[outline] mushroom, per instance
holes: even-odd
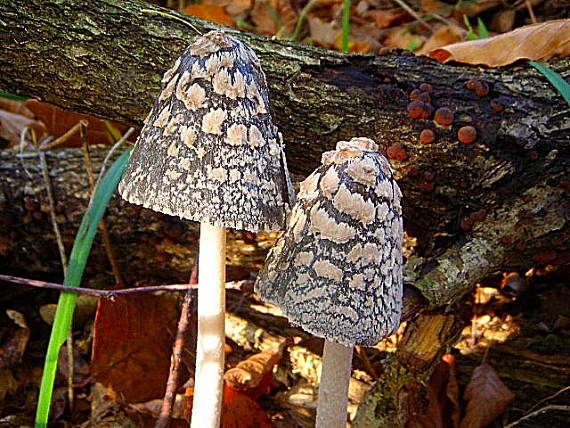
[[[336,150],[322,154],[322,165],[303,181],[285,231],[279,237],[269,253],[265,264],[256,281],[255,290],[262,299],[280,307],[289,320],[311,333],[325,338],[322,373],[319,391],[317,414],[317,428],[346,427],[346,409],[353,345],[373,345],[396,329],[399,324],[402,310],[402,248],[403,236],[401,192],[394,178],[394,173],[387,159],[377,153],[377,143],[367,138],[355,138],[337,143]]]
[[[200,244],[198,300],[198,333],[192,427],[219,427],[223,388],[225,288],[225,227],[251,231],[275,231],[283,228],[294,194],[287,169],[282,138],[272,119],[266,80],[258,59],[252,49],[239,40],[220,31],[212,31],[195,41],[165,74],[162,80],[162,90],[146,120],[119,187],[120,194],[128,201],[156,211],[200,222]]]

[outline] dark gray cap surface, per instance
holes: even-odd
[[[402,306],[402,251],[403,235],[401,194],[388,161],[378,153],[376,144],[368,138],[354,138],[348,142],[338,142],[336,151],[323,153],[323,165],[316,170],[303,182],[287,226],[270,252],[255,285],[255,290],[262,299],[280,307],[291,322],[299,325],[309,332],[346,345],[373,345],[397,328],[400,321]]]
[[[162,90],[146,120],[124,175],[119,185],[119,191],[124,199],[157,211],[218,226],[255,231],[282,229],[285,224],[286,212],[294,196],[287,169],[282,138],[272,120],[265,77],[255,53],[244,43],[220,31],[212,31],[193,43],[164,76]]]

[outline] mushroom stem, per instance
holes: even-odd
[[[353,346],[346,346],[332,341],[326,340],[324,346],[321,376],[317,405],[316,428],[345,428],[347,421],[347,412],[349,381],[351,376],[351,372],[353,352]]]
[[[219,428],[223,393],[224,353],[225,333],[224,324],[225,302],[225,273],[226,229],[217,227],[201,222],[200,230],[198,304],[198,332],[194,392],[191,428]]]

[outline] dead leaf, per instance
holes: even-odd
[[[456,378],[455,369],[455,359],[452,354],[447,354],[442,357],[440,364],[436,367],[429,380],[425,389],[430,404],[424,414],[417,414],[416,409],[421,408],[424,396],[421,392],[425,387],[418,383],[409,385],[408,390],[399,393],[400,411],[403,418],[406,422],[406,428],[452,428],[457,426],[460,414],[459,397],[459,389]]]
[[[203,0],[200,4],[216,5],[224,8],[225,11],[232,17],[245,14],[248,11],[252,9],[253,5],[253,0]]]
[[[466,2],[461,2],[456,6],[456,10],[457,14],[462,15],[464,14],[468,17],[473,17],[502,3],[503,0],[478,0],[474,1]]]
[[[430,56],[441,62],[454,61],[467,64],[482,64],[491,67],[495,67],[507,65],[521,59],[540,60],[544,61],[554,57],[564,58],[570,55],[570,19],[566,19],[525,26],[504,34],[498,35],[490,38],[459,43],[454,44],[430,51]]]
[[[65,110],[50,104],[36,100],[28,100],[24,105],[34,113],[38,120],[45,124],[48,134],[56,138],[62,135],[75,125],[81,120],[88,120],[88,130],[87,134],[89,144],[109,144],[109,137],[102,120],[91,116]],[[80,133],[76,133],[63,147],[77,147],[81,145]],[[113,122],[110,123],[123,134],[128,128],[127,126]],[[129,139],[134,142],[134,135]]]
[[[224,379],[228,386],[238,391],[244,392],[249,391],[255,388],[257,390],[252,394],[247,394],[255,399],[259,396],[267,393],[269,389],[259,391],[260,384],[264,383],[268,385],[271,381],[273,368],[280,360],[282,356],[283,350],[287,342],[283,341],[282,343],[275,347],[270,348],[254,355],[239,363],[233,368],[228,370],[224,375]],[[269,377],[269,382],[266,381]]]
[[[243,393],[235,390],[225,383],[220,426],[222,428],[249,428],[253,427],[262,428],[273,428],[273,424],[271,424],[266,414],[255,400]],[[187,420],[191,419],[193,397],[193,388],[187,388],[186,393],[186,400],[187,406],[185,411],[185,415]]]
[[[251,18],[258,32],[267,35],[275,35],[282,32],[284,36],[291,35],[294,31],[298,18],[297,14],[288,0],[257,0],[251,13]],[[277,18],[281,22],[277,23]]]
[[[425,37],[408,31],[407,27],[398,27],[389,31],[388,35],[383,44],[392,48],[408,49],[411,46],[420,46],[425,42]]]
[[[17,327],[9,333],[0,346],[0,368],[8,367],[8,368],[20,362],[26,348],[30,335],[30,330],[27,326],[23,314],[14,310],[6,310],[6,313]]]
[[[433,33],[421,48],[415,51],[415,54],[420,55],[426,55],[433,50],[437,48],[459,42],[465,39],[467,31],[456,25],[442,25]]]
[[[92,363],[92,374],[93,378],[122,396],[130,403],[143,402],[163,396],[169,371],[173,339],[178,319],[176,300],[173,296],[146,294],[140,295],[118,296],[113,301],[100,298],[95,321]],[[187,362],[192,367],[194,362]]]
[[[0,110],[2,110],[21,115],[31,119],[35,119],[35,116],[32,111],[27,108],[24,101],[14,100],[0,97]]]
[[[234,21],[228,13],[221,6],[209,4],[193,4],[195,5],[190,5],[181,10],[183,13],[189,15],[208,21],[216,23],[222,25],[232,27],[236,26]]]
[[[333,22],[326,22],[317,17],[308,17],[309,30],[310,38],[315,44],[325,48],[333,48],[335,45],[337,34],[339,34],[339,30],[338,30]]]
[[[439,0],[420,0],[420,10],[424,12],[425,13],[430,13],[435,12],[439,14],[445,13],[444,12],[447,7],[449,5]]]
[[[405,12],[397,12],[382,10],[370,10],[365,13],[365,17],[372,19],[378,28],[387,28],[394,25],[400,24],[406,21],[410,21],[410,16]]]
[[[500,379],[492,367],[488,365],[482,365],[474,369],[471,379],[464,392],[464,397],[467,401],[466,413],[464,419],[461,421],[460,428],[483,428],[493,421],[497,416],[504,412],[507,407],[514,399],[514,394],[504,384]]]
[[[352,37],[350,37],[349,42],[349,51],[353,53],[361,53],[370,51],[370,44],[365,41],[356,40]],[[339,32],[335,39],[335,46],[334,44],[335,49],[341,51],[342,49],[342,44],[343,34]]]
[[[10,112],[4,110],[0,110],[0,147],[4,148],[19,147],[21,135],[25,128],[28,128],[34,131],[37,140],[41,139],[47,132],[46,126],[42,122],[29,117],[27,113],[22,114]]]
[[[497,33],[504,33],[512,30],[515,22],[516,14],[516,10],[512,9],[504,9],[496,12],[491,19],[489,26],[489,29]]]

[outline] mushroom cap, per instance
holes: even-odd
[[[394,173],[387,159],[376,152],[377,146],[371,139],[354,137],[350,142],[340,141],[335,150],[322,154],[322,165],[303,181],[285,231],[277,239],[255,284],[255,290],[262,299],[280,307],[289,320],[311,333],[345,345],[373,345],[397,328],[401,318],[403,285],[402,274],[402,254],[403,234],[401,192],[394,178]]]
[[[282,137],[272,119],[265,76],[258,59],[252,49],[239,40],[220,31],[212,31],[194,42],[164,75],[162,90],[145,122],[119,186],[119,192],[125,200],[153,210],[217,226],[254,231],[283,229],[286,215],[294,196],[286,164]]]

